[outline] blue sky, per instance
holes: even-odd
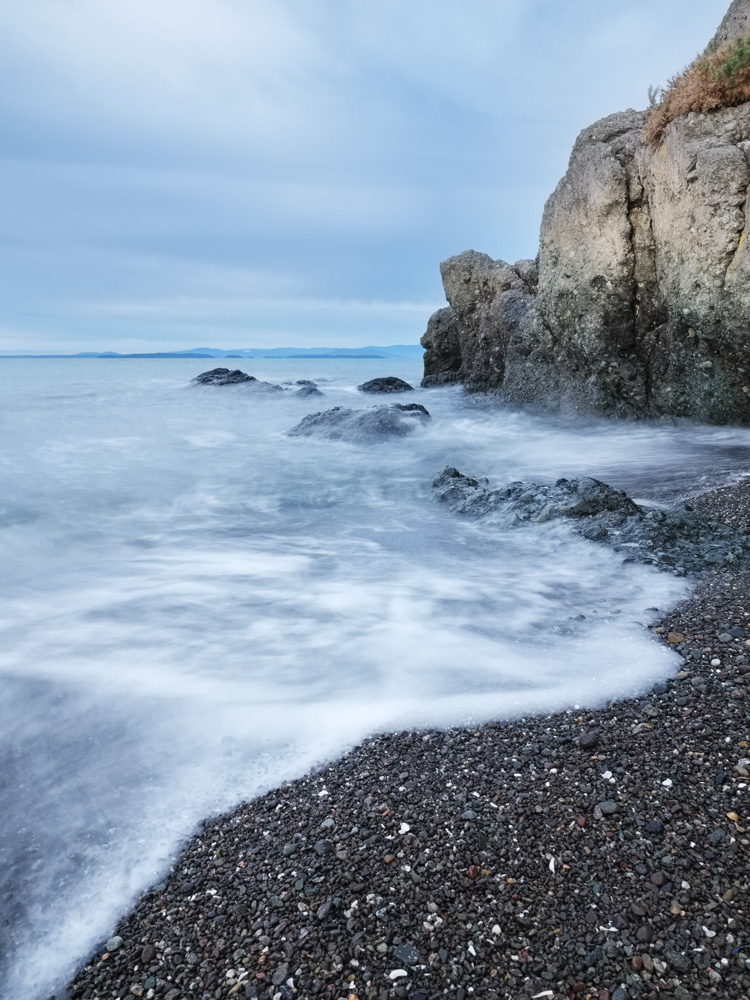
[[[196,347],[350,346],[417,342],[431,310],[443,303],[438,261],[470,247],[509,260],[535,255],[542,205],[563,172],[577,131],[609,112],[646,105],[647,85],[663,83],[703,48],[722,18],[729,0],[570,0],[25,0],[0,7],[0,188],[0,349],[142,351]]]

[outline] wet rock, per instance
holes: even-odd
[[[314,385],[304,385],[292,394],[296,397],[321,397],[325,394]]]
[[[584,733],[579,736],[578,741],[579,746],[583,749],[592,749],[598,746],[599,740],[599,734],[596,732],[590,732],[588,733]]]
[[[196,376],[192,381],[202,384],[209,385],[231,385],[254,381],[258,381],[254,377],[247,374],[238,369],[234,370],[219,367],[202,373]]]
[[[231,371],[225,368],[216,368],[200,374],[192,379],[192,383],[215,386],[244,385],[257,390],[272,392],[284,392],[281,386],[261,381],[255,377],[247,374],[238,369]]]
[[[677,575],[697,575],[719,568],[743,569],[750,566],[750,539],[746,534],[685,507],[667,510],[639,506],[623,492],[593,478],[562,479],[553,484],[518,482],[492,489],[486,479],[475,479],[462,474],[452,467],[445,467],[433,482],[436,497],[463,516],[503,518],[512,524],[543,523],[555,519],[567,519],[575,532],[585,537],[608,545],[623,556],[625,561],[646,563]],[[683,634],[670,630],[667,637],[672,644],[682,644],[686,638]],[[588,531],[592,525],[603,529],[601,533]],[[651,705],[648,712],[659,712]]]
[[[358,390],[367,393],[396,393],[409,391],[413,391],[413,386],[398,377],[391,376],[372,379],[358,386]]]
[[[423,405],[413,404],[393,404],[362,409],[337,408],[308,415],[287,434],[292,437],[313,436],[329,440],[342,440],[366,443],[376,443],[387,439],[407,436],[425,425],[432,418]]]

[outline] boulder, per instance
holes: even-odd
[[[306,397],[317,396],[321,397],[325,394],[313,384],[304,384],[292,394],[297,397]]]
[[[423,405],[411,403],[377,406],[366,409],[355,409],[336,407],[330,410],[309,414],[287,433],[290,437],[315,436],[324,439],[374,443],[395,437],[403,437],[424,426],[432,418]]]
[[[370,393],[393,393],[404,392],[413,390],[413,386],[398,377],[391,376],[387,377],[381,377],[370,380],[362,384],[357,387],[359,391]]]
[[[202,373],[192,379],[192,382],[204,385],[221,386],[244,384],[250,386],[254,389],[277,392],[283,391],[281,386],[261,381],[254,377],[245,373],[238,369],[231,371],[226,368],[215,368],[215,369]]]

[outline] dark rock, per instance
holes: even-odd
[[[668,875],[659,869],[651,874],[649,879],[652,884],[662,889],[670,880]]]
[[[192,381],[207,385],[230,385],[243,383],[247,382],[258,381],[256,378],[243,372],[240,369],[231,371],[226,368],[215,368],[215,369],[204,372],[195,377]]]
[[[689,958],[672,945],[666,944],[664,955],[665,959],[672,968],[681,973],[688,973],[691,969],[691,963]]]
[[[281,386],[261,381],[254,377],[239,370],[231,370],[224,368],[217,368],[200,374],[191,380],[192,382],[205,385],[224,386],[242,384],[259,391],[274,392],[284,392]]]
[[[413,386],[398,377],[391,376],[372,379],[358,386],[358,390],[367,393],[396,393],[409,391],[413,391]]]
[[[292,394],[296,397],[321,397],[325,394],[315,386],[309,385],[304,385]]]
[[[433,483],[436,496],[459,514],[476,517],[491,515],[506,518],[510,523],[541,522],[562,518],[570,520],[574,531],[586,537],[600,539],[588,530],[592,525],[603,528],[600,540],[622,554],[627,561],[643,562],[679,575],[705,573],[708,567],[742,568],[750,565],[750,539],[746,533],[686,508],[662,509],[639,506],[623,492],[593,478],[560,479],[554,485],[523,482],[513,482],[501,488],[489,489],[488,481],[467,477],[452,467],[445,467]]]
[[[429,413],[421,404],[393,404],[356,410],[337,407],[330,410],[307,415],[304,419],[287,433],[290,437],[315,436],[330,440],[343,440],[366,443],[375,443],[391,437],[403,437],[423,426],[431,419]]]
[[[272,977],[272,984],[277,986],[282,984],[289,976],[289,967],[287,964],[283,964],[277,968]]]

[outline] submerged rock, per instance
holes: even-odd
[[[392,437],[404,437],[426,424],[432,418],[423,405],[413,403],[377,406],[366,409],[352,409],[339,407],[307,415],[303,420],[288,432],[289,436],[315,436],[331,440],[359,441],[372,443]]]
[[[281,386],[276,385],[258,380],[257,378],[239,370],[230,370],[226,368],[217,368],[204,372],[193,378],[192,382],[206,385],[223,386],[241,384],[251,384],[253,388],[274,391],[283,391]]]
[[[293,393],[293,395],[299,397],[322,396],[325,394],[313,384],[303,384],[300,388]]]
[[[543,522],[563,518],[573,521],[573,530],[588,540],[606,543],[628,561],[649,564],[681,576],[702,574],[709,569],[747,569],[750,565],[750,540],[746,534],[698,514],[688,506],[666,510],[638,505],[624,492],[593,478],[562,479],[553,484],[514,482],[497,489],[490,489],[488,479],[474,479],[463,475],[454,468],[447,466],[433,482],[437,497],[448,504],[456,513],[476,517],[491,515],[505,516],[512,522]]]
[[[414,387],[400,378],[392,376],[381,377],[370,380],[362,384],[357,387],[359,391],[371,393],[392,393],[412,391]]]

